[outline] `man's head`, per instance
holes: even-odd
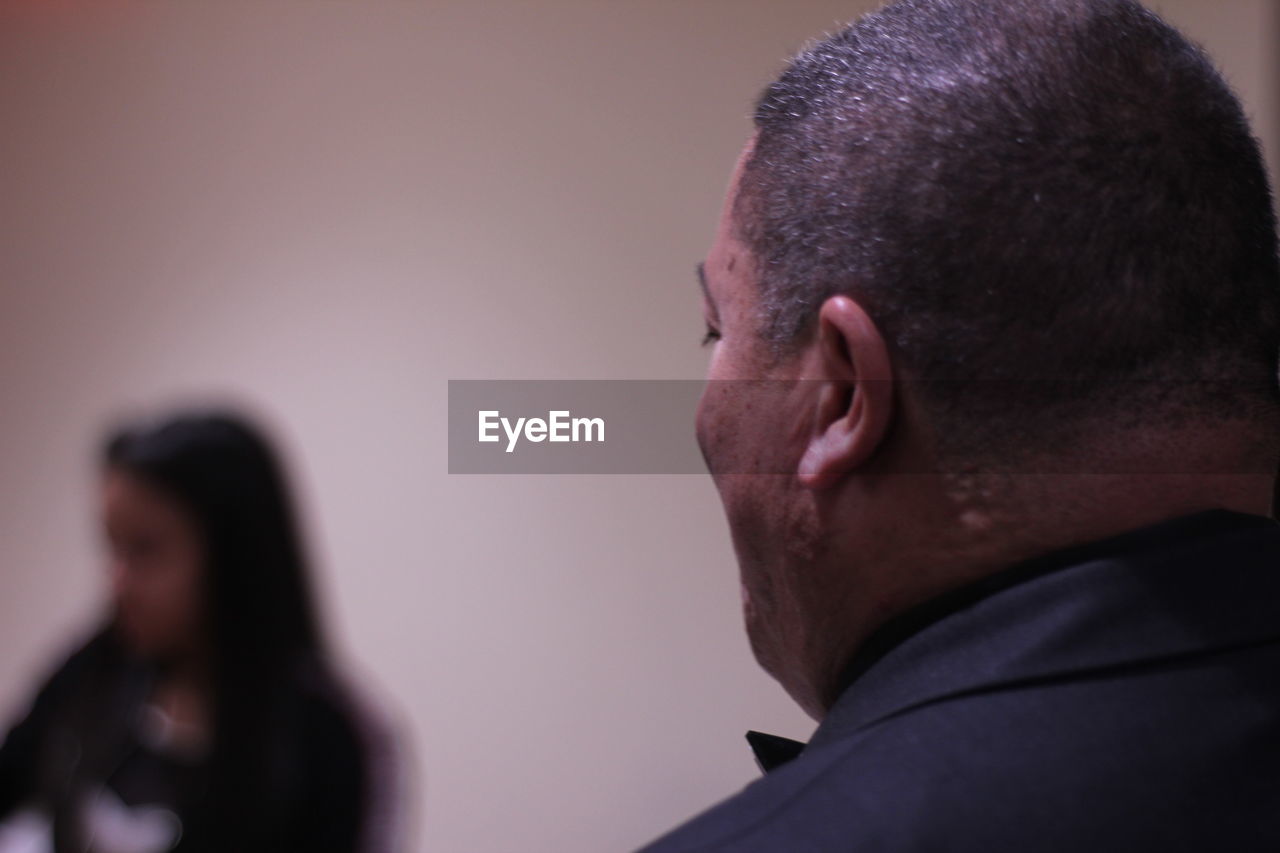
[[[778,384],[711,382],[699,412],[699,438],[726,506],[742,571],[749,632],[758,658],[812,712],[820,715],[857,640],[890,614],[1008,559],[1122,525],[1201,506],[1247,504],[1274,463],[1280,326],[1280,278],[1274,213],[1265,168],[1240,105],[1204,54],[1152,14],[1130,0],[901,0],[803,51],[758,101],[755,134],[735,170],[717,237],[704,265],[709,324],[719,333],[709,372],[711,380],[776,379]],[[969,475],[989,470],[1132,475],[1091,484],[1093,510],[1056,501],[1068,478],[1011,478],[1006,501]],[[1020,522],[1022,541],[1011,540],[1012,502],[1062,534],[1061,543]]]

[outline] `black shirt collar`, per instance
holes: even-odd
[[[835,722],[854,685],[888,655],[930,627],[944,622],[947,617],[969,609],[1002,591],[1021,586],[1068,568],[1105,560],[1122,560],[1128,556],[1159,550],[1167,551],[1197,540],[1238,531],[1280,530],[1280,525],[1273,519],[1218,509],[1201,512],[1169,520],[1086,544],[1064,548],[1025,561],[931,599],[893,618],[874,631],[860,647],[845,670],[841,684],[841,698],[816,732],[812,744],[830,739],[833,731],[848,728]],[[767,772],[799,755],[805,744],[752,731],[747,736],[760,766]]]

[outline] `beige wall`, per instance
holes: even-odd
[[[755,776],[741,733],[752,727],[805,738],[812,725],[753,664],[740,628],[734,563],[711,482],[701,477],[451,477],[446,474],[445,381],[451,378],[660,378],[701,376],[700,312],[691,270],[705,249],[754,93],[803,39],[854,15],[866,4],[828,0],[392,2],[8,4],[0,21],[0,366],[5,440],[0,446],[0,705],[16,707],[53,654],[94,610],[101,592],[91,456],[100,426],[123,408],[226,393],[264,409],[279,426],[295,461],[334,632],[369,683],[393,698],[423,769],[414,793],[418,850],[592,852],[631,848]],[[1265,0],[1166,2],[1170,13],[1215,49],[1276,148],[1275,6]]]

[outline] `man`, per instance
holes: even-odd
[[[1132,0],[902,0],[805,50],[763,94],[702,274],[712,356],[697,434],[725,507],[740,567],[748,634],[757,660],[820,725],[807,747],[757,737],[766,776],[653,844],[646,851],[1243,851],[1280,849],[1280,526],[1268,518],[1280,437],[1280,265],[1267,175],[1239,103],[1199,49]]]

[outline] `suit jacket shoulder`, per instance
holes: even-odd
[[[970,590],[943,604],[862,668],[801,755],[646,849],[655,853],[686,851],[984,851],[1009,849],[1167,851],[1280,849],[1280,678],[1280,526],[1266,519],[1215,511],[1171,522],[1021,566],[974,596]]]

